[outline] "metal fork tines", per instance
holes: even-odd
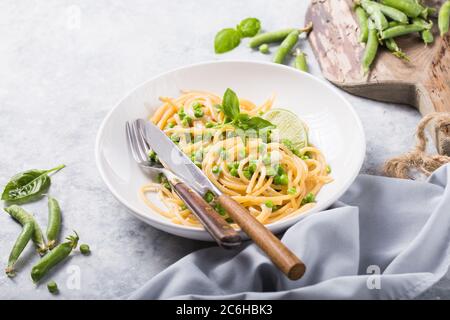
[[[183,181],[171,171],[164,167],[164,163],[160,163],[153,161],[149,161],[148,154],[151,149],[150,146],[144,138],[142,132],[142,120],[139,119],[135,121],[126,123],[126,133],[129,147],[134,159],[141,168],[151,173],[160,173],[164,174],[176,193],[194,214],[220,246],[227,248],[233,248],[240,245],[241,239],[237,232],[232,228],[228,224],[203,198],[203,197],[195,192]]]

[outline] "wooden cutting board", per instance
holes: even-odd
[[[359,29],[357,21],[353,11],[353,0],[312,0],[306,15],[306,22],[313,22],[313,30],[308,38],[325,77],[335,85],[352,94],[380,101],[407,104],[418,108],[422,115],[437,111],[442,112],[450,112],[450,33],[443,38],[438,36],[437,21],[434,28],[435,42],[426,48],[418,34],[398,38],[397,43],[410,56],[411,62],[405,62],[395,57],[382,47],[369,75],[364,76],[361,70],[361,60],[365,46],[358,42]],[[431,131],[439,153],[450,155],[450,125],[439,128],[433,124]],[[424,3],[434,7],[439,8],[444,0],[424,1]]]

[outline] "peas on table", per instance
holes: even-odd
[[[90,248],[88,244],[81,244],[79,248],[80,252],[84,255],[89,255],[91,253]],[[186,208],[188,207],[184,206],[184,210],[188,209]]]
[[[49,281],[51,282],[47,283],[47,287],[49,292],[53,294],[59,293],[58,292],[59,290],[56,282],[54,281]]]
[[[260,52],[264,54],[268,54],[269,52],[269,47],[267,43],[263,43],[265,44],[260,45],[258,49],[259,49]]]

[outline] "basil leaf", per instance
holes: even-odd
[[[256,35],[259,31],[261,27],[260,21],[256,18],[247,18],[243,20],[242,20],[237,27],[237,29],[243,37],[252,37]]]
[[[35,169],[26,171],[13,176],[4,188],[1,199],[12,204],[21,204],[33,201],[39,198],[48,191],[51,183],[51,180],[48,173],[62,169],[64,165],[59,166],[49,170],[37,170]]]
[[[270,127],[275,127],[272,123],[262,118],[258,117],[252,117],[247,121],[247,125],[251,128],[257,130],[259,130]]]
[[[222,105],[224,114],[230,119],[233,120],[237,119],[240,114],[240,111],[239,100],[235,92],[228,88],[225,92],[222,101]]]
[[[229,51],[235,48],[239,45],[241,40],[241,36],[239,32],[237,30],[230,28],[225,28],[227,29],[223,29],[216,34],[214,42],[215,53],[219,54],[220,53],[224,53]]]

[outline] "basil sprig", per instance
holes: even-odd
[[[221,108],[223,111],[227,119],[226,120],[236,127],[243,130],[247,130],[252,129],[258,131],[262,129],[267,129],[276,127],[272,123],[260,117],[251,117],[247,114],[240,112],[239,100],[235,92],[229,88],[225,92],[222,100],[222,104]]]
[[[230,51],[235,48],[240,44],[242,38],[247,37],[251,37],[257,34],[261,27],[260,21],[256,18],[246,18],[237,25],[236,29],[230,28],[226,28],[219,31],[216,35],[214,41],[214,45],[215,53],[219,54],[224,53]]]
[[[261,25],[260,21],[256,18],[247,18],[243,20],[242,20],[236,28],[240,33],[243,37],[252,37],[256,35],[259,31],[261,27]]]
[[[38,170],[34,169],[19,173],[12,177],[5,187],[1,197],[2,200],[12,204],[21,204],[33,201],[39,198],[47,192],[51,184],[51,180],[47,173],[58,171],[66,166],[65,165],[61,165],[48,170]]]

